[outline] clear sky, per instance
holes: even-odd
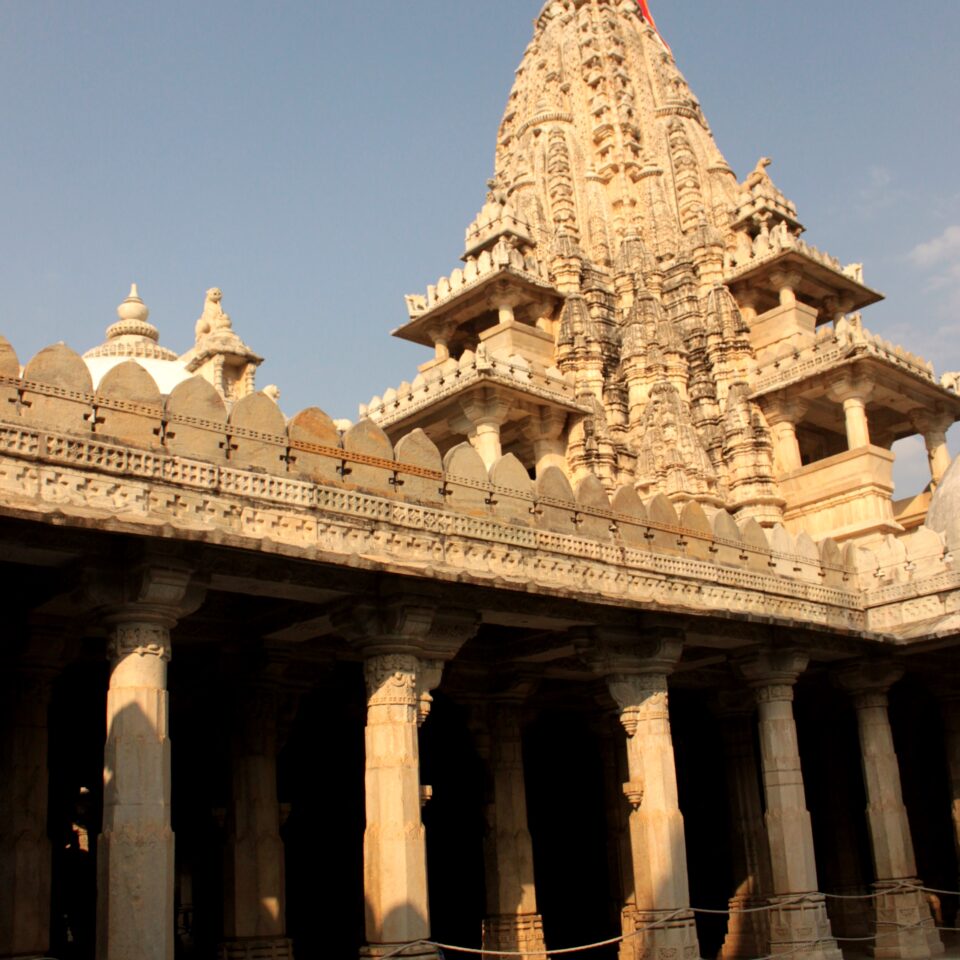
[[[257,383],[277,383],[286,414],[317,404],[336,417],[357,418],[357,404],[414,375],[426,352],[388,336],[406,318],[402,294],[420,291],[457,265],[465,228],[483,202],[499,117],[542,0],[370,0],[335,4],[332,0],[0,0],[0,328],[24,362],[40,348],[61,338],[80,352],[99,343],[131,281],[137,281],[166,346],[186,351],[208,286],[219,285],[238,333],[266,359]],[[706,113],[721,149],[741,178],[766,154],[776,184],[796,202],[810,241],[845,261],[863,261],[866,281],[889,296],[863,316],[867,327],[933,360],[938,371],[960,369],[960,128],[960,1],[952,0],[651,0],[651,9]],[[917,487],[924,471],[915,445],[903,486]]]

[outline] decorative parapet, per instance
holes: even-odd
[[[583,412],[588,412],[576,402],[573,378],[564,376],[556,367],[544,368],[519,356],[506,357],[488,356],[482,344],[476,353],[468,350],[457,360],[451,358],[421,373],[410,383],[404,382],[398,388],[385,391],[382,397],[373,397],[368,404],[360,404],[359,418],[369,418],[382,427],[401,421],[413,414],[481,381],[489,381],[513,388],[531,396]]]
[[[472,291],[489,278],[497,274],[510,273],[532,284],[549,286],[549,279],[542,264],[531,256],[525,256],[505,237],[501,237],[491,250],[485,250],[476,257],[470,257],[463,268],[454,270],[449,276],[440,278],[436,284],[428,286],[426,295],[409,295],[405,298],[411,321],[418,320],[436,308]]]
[[[588,476],[574,491],[561,471],[548,467],[534,483],[512,455],[503,456],[488,471],[469,443],[454,448],[443,458],[421,430],[393,443],[368,419],[341,433],[322,411],[308,408],[287,421],[275,403],[260,392],[241,399],[229,410],[209,383],[195,376],[163,398],[145,370],[132,360],[121,365],[94,391],[82,359],[62,344],[46,349],[27,364],[22,376],[14,351],[0,337],[0,512],[21,517],[153,535],[228,543],[250,550],[284,549],[327,561],[477,581],[601,602],[660,606],[697,613],[748,615],[863,635],[868,629],[861,592],[876,583],[875,555],[791,534],[779,526],[765,532],[753,519],[739,524],[724,510],[708,515],[693,502],[680,513],[661,495],[644,504],[629,485],[609,499],[596,477]],[[921,563],[907,559],[898,577],[911,579],[914,598],[953,571],[927,530]]]
[[[856,284],[863,286],[863,275],[862,264],[842,265],[838,259],[809,244],[788,230],[786,224],[782,223],[767,232],[761,232],[749,245],[726,253],[724,262],[725,282],[732,282],[761,265],[788,253],[796,253]]]
[[[836,327],[828,325],[818,328],[815,342],[804,349],[788,347],[765,364],[758,366],[753,384],[752,397],[756,398],[809,378],[821,372],[832,369],[864,357],[874,357],[936,385],[933,364],[889,341],[862,328],[858,316],[851,319],[846,318]]]

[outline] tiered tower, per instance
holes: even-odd
[[[679,505],[690,501],[823,536],[866,538],[903,531],[893,500],[891,443],[930,422],[931,462],[949,462],[937,449],[944,427],[960,415],[958,397],[935,382],[929,365],[865,333],[852,312],[881,298],[863,283],[860,265],[847,267],[803,242],[796,207],[772,184],[764,157],[741,184],[732,172],[670,50],[634,0],[550,0],[537,19],[499,130],[494,174],[484,208],[468,229],[462,267],[407,302],[411,320],[393,333],[436,349],[413,379],[361,409],[394,437],[421,426],[444,451],[468,438],[490,467],[502,453],[514,453],[531,473],[560,462],[575,482],[593,473],[610,489],[632,483],[644,499],[662,493]],[[883,427],[871,439],[868,419]],[[923,514],[913,503],[910,523]]]

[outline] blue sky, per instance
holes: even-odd
[[[219,284],[238,333],[267,359],[257,382],[278,384],[286,414],[315,403],[337,417],[356,417],[357,404],[413,375],[424,352],[388,336],[405,318],[403,293],[418,292],[457,265],[465,228],[483,202],[499,118],[541,0],[374,0],[342,4],[327,0],[165,0],[0,0],[0,328],[24,361],[44,345],[62,339],[80,351],[99,343],[131,281],[136,281],[167,346],[187,350],[206,287]],[[742,178],[762,154],[774,157],[773,179],[797,204],[810,241],[845,261],[864,261],[866,280],[889,298],[864,314],[867,327],[934,360],[938,371],[960,369],[960,131],[960,4],[955,0],[793,0],[652,0],[651,7],[732,166]],[[918,487],[924,469],[915,446],[902,484]]]

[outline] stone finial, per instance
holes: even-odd
[[[155,342],[159,341],[159,333],[156,327],[148,322],[150,311],[139,295],[137,284],[132,282],[129,295],[117,308],[118,321],[110,326],[106,332],[107,340],[114,340],[122,336],[134,336],[145,337]]]
[[[84,353],[84,359],[111,357],[145,359],[177,360],[177,354],[159,345],[159,332],[155,326],[148,321],[150,310],[139,296],[137,284],[132,283],[129,294],[117,308],[118,320],[109,326],[106,331],[106,342]]]

